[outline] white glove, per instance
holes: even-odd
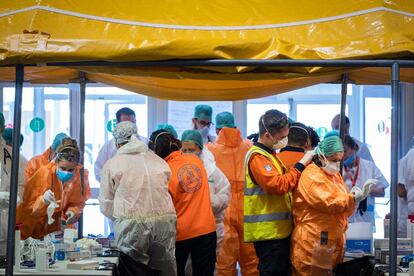
[[[69,224],[75,224],[73,223],[77,222],[77,218],[74,212],[72,211],[67,211],[65,214],[67,217],[66,223]]]
[[[50,189],[46,191],[43,196],[44,203],[48,205],[53,202],[56,202],[55,197],[53,192]]]
[[[52,201],[51,201],[48,206],[47,208],[48,224],[50,225],[54,223],[55,219],[53,217],[55,209],[59,207],[57,203],[58,202]]]
[[[355,186],[351,189],[351,190],[352,195],[353,193],[354,199],[356,203],[357,204],[365,199],[368,195],[365,196],[363,192],[359,187]]]
[[[9,205],[9,192],[0,192],[0,208],[3,209],[8,207]]]
[[[307,165],[311,162],[315,154],[315,151],[313,150],[309,151],[307,151],[300,161],[298,162],[306,166]]]
[[[369,195],[371,191],[375,186],[378,181],[377,179],[368,179],[364,184],[362,190],[365,197],[365,195],[367,196]]]

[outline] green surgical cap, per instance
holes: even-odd
[[[2,135],[4,140],[6,141],[6,144],[11,145],[12,145],[13,133],[13,129],[11,128],[6,128],[3,133]],[[23,143],[24,138],[22,134],[20,134],[20,147]]]
[[[235,126],[234,119],[233,115],[229,112],[222,112],[218,114],[217,114],[215,119],[216,121],[216,127],[217,129],[221,129],[225,127],[232,128],[236,127]]]
[[[156,131],[160,129],[164,129],[165,130],[172,135],[173,135],[173,137],[177,139],[178,137],[178,135],[175,129],[172,125],[168,124],[158,124],[155,130]]]
[[[340,135],[339,131],[335,130],[332,130],[325,134],[324,139],[334,136],[336,136],[340,137]]]
[[[51,150],[55,152],[59,147],[61,145],[64,138],[69,138],[69,136],[67,134],[63,133],[58,133],[55,137],[51,145]]]
[[[212,121],[212,107],[208,105],[197,105],[195,108],[194,114],[193,118],[205,120]]]
[[[331,136],[327,138],[326,138],[318,144],[318,149],[315,154],[319,154],[321,153],[326,157],[332,156],[333,154],[344,151],[344,149],[342,141],[339,136]]]
[[[198,145],[202,150],[203,148],[203,140],[201,134],[196,130],[187,130],[182,134],[182,138],[181,141],[184,142],[191,142]]]

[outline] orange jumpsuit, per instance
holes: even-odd
[[[257,268],[258,262],[253,243],[244,243],[243,231],[244,211],[244,202],[243,198],[244,194],[244,180],[245,176],[244,165],[245,155],[253,143],[249,140],[242,141],[240,130],[234,128],[223,128],[219,133],[216,142],[207,144],[208,149],[212,152],[215,158],[217,166],[223,171],[231,185],[232,196],[224,218],[224,237],[217,260],[217,275],[237,275],[236,264],[238,262],[241,268],[242,275],[259,275]]]
[[[202,162],[196,155],[183,154],[179,151],[175,151],[168,156],[165,160],[168,164],[172,172],[168,190],[171,195],[176,212],[177,218],[176,241],[180,241],[189,239],[211,233],[216,231],[216,225],[214,216],[211,208],[208,178]]]
[[[25,172],[25,176],[26,182],[34,175],[39,168],[43,166],[48,164],[50,162],[49,158],[51,154],[51,149],[50,146],[47,150],[40,155],[35,156],[28,161],[26,167]]]
[[[283,163],[287,169],[294,167],[294,165],[302,159],[304,155],[304,149],[288,146],[283,149],[277,155],[279,158]]]
[[[327,174],[320,168],[314,164],[310,164],[302,174],[297,188],[293,193],[293,214],[295,226],[292,234],[291,243],[291,259],[293,266],[295,275],[327,275],[335,266],[343,261],[345,250],[345,234],[348,223],[348,218],[354,212],[355,206],[354,198],[350,193],[339,172],[332,176]]]
[[[83,210],[85,203],[90,196],[90,189],[88,179],[88,171],[84,169],[84,192],[82,192],[80,177],[80,164],[77,168],[73,178],[62,186],[56,175],[56,163],[52,162],[42,167],[34,174],[32,178],[26,181],[23,202],[17,207],[17,214],[16,223],[23,223],[22,234],[22,239],[26,239],[30,237],[37,239],[43,238],[46,235],[55,231],[59,231],[61,226],[61,218],[65,219],[65,213],[72,210],[78,218]],[[48,225],[47,209],[48,205],[44,204],[43,195],[49,189],[53,192],[57,201],[61,200],[59,207],[55,209],[53,217],[56,220],[50,225]]]
[[[305,168],[304,165],[297,163],[294,167],[290,169],[282,175],[277,172],[277,170],[271,161],[263,155],[259,154],[253,154],[250,160],[248,165],[251,172],[251,176],[254,180],[266,193],[271,194],[283,195],[291,191],[296,187],[300,177],[301,177],[301,171]],[[263,148],[265,150],[270,151],[266,147],[258,143],[256,145]],[[277,157],[276,153],[272,151],[271,155],[272,154]]]

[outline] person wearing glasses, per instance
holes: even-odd
[[[32,238],[39,239],[50,233],[62,230],[62,224],[71,225],[77,222],[90,195],[90,191],[88,179],[88,172],[85,168],[83,174],[84,180],[81,182],[81,175],[80,152],[76,140],[69,138],[64,138],[61,145],[57,151],[56,159],[39,169],[32,178],[26,181],[23,196],[23,202],[18,206],[16,222],[23,224],[22,233],[22,239]]]
[[[288,144],[289,124],[287,116],[283,113],[273,109],[266,112],[259,120],[259,139],[250,149],[247,154],[246,159],[244,198],[244,242],[253,242],[259,262],[258,269],[261,275],[290,275],[290,261],[289,257],[290,245],[290,237],[293,226],[291,210],[292,197],[291,192],[297,185],[302,172],[311,161],[314,155],[313,151],[307,152],[300,161],[288,170],[276,154],[275,150],[282,149]]]
[[[42,154],[35,156],[28,161],[27,164],[25,171],[25,178],[27,182],[34,174],[35,174],[38,169],[52,161],[56,156],[57,152],[57,149],[61,146],[62,142],[63,139],[69,137],[67,134],[63,133],[58,133],[55,137],[52,143]]]
[[[210,128],[212,124],[212,113],[213,111],[211,106],[207,105],[198,105],[195,107],[194,114],[192,120],[193,125],[193,129],[199,131],[203,139],[203,144],[206,144],[210,142],[215,142],[216,137],[211,135],[209,132],[210,132]]]

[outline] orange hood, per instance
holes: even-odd
[[[225,146],[232,147],[239,147],[240,145],[243,141],[242,139],[240,130],[236,128],[223,128],[219,133],[216,142],[217,144],[221,144]]]

